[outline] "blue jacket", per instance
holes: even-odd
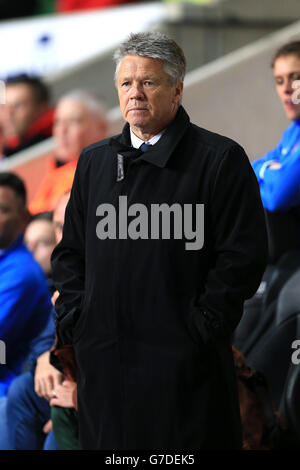
[[[259,183],[262,201],[265,208],[270,211],[281,210],[287,210],[293,207],[300,205],[300,121],[294,121],[285,131],[279,144],[262,158],[253,162],[252,165],[257,177]],[[278,169],[271,169],[267,166],[274,162],[279,162],[282,166]]]
[[[0,252],[0,339],[5,343],[6,355],[6,364],[0,364],[0,397],[5,395],[10,383],[21,371],[24,361],[30,352],[34,356],[39,353],[40,347],[35,342],[39,334],[43,332],[46,327],[53,323],[53,312],[47,280],[42,270],[24,244],[22,234],[9,248]]]

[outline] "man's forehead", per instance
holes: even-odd
[[[133,55],[128,55],[123,58],[120,65],[119,73],[123,74],[135,72],[146,73],[150,73],[154,74],[161,73],[166,74],[164,69],[164,65],[161,59],[152,58],[148,57]]]
[[[279,74],[282,72],[299,71],[300,67],[300,59],[296,56],[282,56],[284,57],[280,57],[275,61],[273,69],[273,73],[275,74]]]
[[[62,99],[58,104],[55,111],[55,118],[61,118],[65,117],[72,118],[80,118],[89,114],[89,111],[86,105],[82,101],[69,99],[65,98],[67,99]]]
[[[17,99],[21,97],[23,98],[27,97],[31,99],[33,96],[33,92],[30,86],[26,84],[20,83],[16,84],[7,84],[6,87],[6,99],[9,100]]]
[[[0,185],[0,197],[4,199],[5,198],[13,198],[11,197],[15,196],[15,191],[9,186],[4,185]]]
[[[16,193],[12,187],[3,185],[4,186],[0,186],[0,204],[3,204],[11,206],[16,206],[20,204],[20,198]]]
[[[53,223],[51,220],[41,219],[36,219],[38,220],[34,220],[27,225],[26,230],[26,238],[29,238],[42,235],[46,238],[50,235],[52,236],[53,232]]]

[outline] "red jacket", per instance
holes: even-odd
[[[38,119],[31,124],[25,133],[22,137],[15,135],[10,137],[7,142],[4,148],[3,152],[5,156],[9,156],[15,153],[25,149],[48,138],[52,136],[52,131],[54,115],[54,109],[50,109],[45,113]]]

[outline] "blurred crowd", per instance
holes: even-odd
[[[74,381],[63,380],[62,373],[50,364],[50,351],[55,342],[54,303],[57,296],[52,282],[50,257],[55,246],[61,238],[65,211],[70,192],[78,158],[83,148],[106,137],[108,133],[108,123],[104,104],[98,97],[85,90],[72,90],[60,98],[55,107],[50,105],[50,90],[40,79],[23,75],[10,79],[6,84],[6,104],[1,106],[1,159],[8,159],[16,153],[53,135],[55,142],[55,148],[46,173],[41,181],[33,200],[28,204],[24,182],[15,173],[0,171],[0,336],[6,347],[7,363],[0,368],[0,413],[5,419],[0,420],[0,448],[33,449],[56,449],[57,445],[53,435],[50,417],[50,404],[68,413],[72,410],[75,414]],[[59,393],[59,400],[52,396],[53,385]],[[10,423],[6,427],[6,416]],[[57,416],[56,421],[63,418]],[[46,432],[48,436],[44,443]]]

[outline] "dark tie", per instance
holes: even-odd
[[[145,152],[149,150],[152,145],[150,144],[144,143],[138,148],[143,152]]]

